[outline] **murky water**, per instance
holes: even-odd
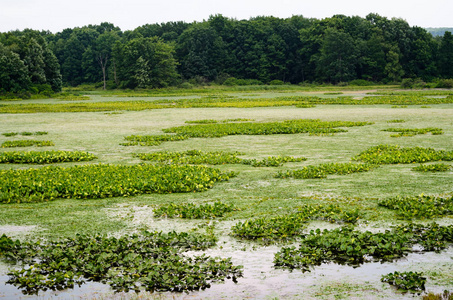
[[[244,277],[238,279],[238,283],[234,283],[230,280],[220,283],[214,283],[208,290],[186,293],[162,293],[158,294],[142,293],[138,295],[131,293],[113,293],[108,286],[102,284],[90,282],[70,290],[55,292],[50,291],[40,292],[38,296],[27,296],[13,286],[5,283],[9,277],[5,275],[7,269],[5,264],[0,265],[0,299],[169,299],[315,299],[413,299],[414,295],[397,293],[393,288],[386,284],[380,282],[381,275],[396,271],[429,271],[437,268],[439,272],[453,272],[453,246],[440,253],[412,253],[396,262],[390,263],[367,263],[357,268],[330,263],[315,268],[311,272],[291,271],[273,268],[273,256],[281,248],[277,246],[261,247],[253,247],[252,245],[239,243],[227,237],[218,244],[222,246],[204,252],[210,256],[231,257],[235,265],[244,265]],[[445,289],[453,289],[453,281],[449,286],[435,285],[428,279],[426,287],[429,292],[441,292]],[[200,252],[191,252],[186,255],[198,255]]]
[[[70,290],[41,292],[37,295],[27,296],[13,286],[5,283],[8,279],[7,271],[10,266],[0,262],[0,299],[160,299],[314,299],[414,299],[414,295],[398,293],[386,283],[380,282],[381,275],[396,271],[414,271],[427,273],[452,274],[439,281],[428,279],[426,286],[427,292],[441,292],[446,289],[453,291],[453,245],[440,253],[429,252],[425,253],[413,253],[393,263],[367,263],[357,268],[330,263],[313,268],[311,272],[303,273],[297,270],[277,269],[273,267],[274,254],[282,247],[274,245],[265,247],[250,243],[241,242],[228,235],[230,229],[237,221],[224,221],[216,224],[216,229],[220,239],[217,247],[203,252],[209,256],[226,258],[231,257],[234,264],[244,266],[244,276],[235,283],[230,280],[212,284],[211,288],[201,291],[186,293],[114,293],[108,285],[90,282]],[[147,212],[143,211],[145,217],[134,219],[137,227],[146,227],[150,230],[161,230],[163,229],[181,231],[196,227],[201,224],[206,224],[206,221],[160,219],[153,219]],[[332,229],[339,226],[323,222],[313,222],[308,227],[313,228]],[[190,256],[202,254],[197,251],[184,253]],[[140,216],[136,208],[134,216]],[[373,231],[380,231],[375,227]]]

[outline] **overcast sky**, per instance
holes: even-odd
[[[295,15],[301,15],[307,18],[315,18],[320,19],[339,14],[364,17],[369,13],[377,13],[388,18],[401,18],[407,21],[411,26],[428,27],[453,27],[453,0],[306,0],[158,0],[70,0],[0,0],[0,32],[28,28],[39,30],[49,30],[55,33],[67,28],[81,27],[90,24],[98,24],[102,22],[111,22],[123,30],[131,30],[141,25],[174,21],[201,21],[208,19],[210,15],[221,14],[226,17],[238,19],[247,19],[258,16],[271,16],[286,18]]]

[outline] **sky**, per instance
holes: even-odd
[[[12,30],[29,28],[37,30],[48,30],[54,33],[59,32],[66,28],[81,27],[90,24],[99,24],[103,22],[110,22],[124,30],[132,30],[142,25],[174,21],[181,21],[190,22],[207,20],[210,15],[221,14],[226,17],[240,20],[258,16],[272,16],[282,18],[287,18],[293,15],[301,15],[307,18],[323,19],[338,14],[364,17],[370,13],[375,13],[388,18],[400,18],[406,20],[410,26],[429,27],[453,27],[453,0],[335,0],[164,0],[71,0],[0,0],[0,32],[6,32]]]

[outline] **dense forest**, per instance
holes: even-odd
[[[63,86],[76,86],[82,84],[93,84],[105,88],[159,88],[187,83],[249,84],[288,83],[298,84],[303,82],[340,84],[356,80],[384,83],[400,82],[404,78],[420,79],[427,82],[440,78],[453,78],[453,37],[450,31],[435,37],[423,28],[410,26],[402,19],[389,19],[376,14],[370,14],[365,17],[337,15],[321,20],[295,16],[285,19],[265,16],[252,18],[248,20],[238,20],[216,15],[202,22],[171,22],[159,24],[147,24],[130,31],[124,31],[110,23],[66,29],[57,33],[35,31],[30,29],[0,33],[0,93],[11,92],[16,93],[26,91],[45,93],[60,91]]]

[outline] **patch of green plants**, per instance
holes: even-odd
[[[45,164],[67,162],[72,162],[89,161],[93,160],[97,158],[96,156],[90,153],[81,151],[16,151],[12,152],[0,152],[0,163],[9,163],[32,164]]]
[[[263,135],[304,133],[317,134],[321,133],[332,134],[340,132],[345,132],[347,131],[338,127],[346,127],[363,126],[373,124],[368,122],[329,121],[323,121],[315,119],[299,119],[297,120],[289,120],[281,122],[257,123],[237,123],[215,124],[189,125],[169,128],[164,130],[165,133],[173,133],[180,135],[191,137],[203,137],[207,138],[212,137],[219,137],[231,135]]]
[[[88,100],[92,100],[91,99],[89,96],[81,95],[63,95],[58,97],[59,100],[70,101]]]
[[[6,141],[2,143],[1,147],[4,148],[24,147],[36,146],[39,147],[54,146],[55,144],[51,141],[30,140],[29,140],[17,140],[13,141]]]
[[[343,94],[343,92],[325,92],[324,95],[339,95]]]
[[[209,152],[205,152],[198,150],[189,150],[182,152],[174,152],[162,151],[150,153],[141,153],[134,155],[142,160],[159,162],[169,164],[209,164],[213,165],[230,164],[240,164],[251,165],[255,167],[264,167],[262,166],[273,167],[280,166],[284,163],[289,162],[305,161],[307,159],[302,157],[278,156],[265,158],[261,160],[253,159],[242,159],[237,156],[243,154],[238,152],[225,152],[221,151]]]
[[[189,121],[185,121],[185,123],[190,124],[209,124],[220,123],[239,122],[243,122],[254,121],[253,119],[241,118],[236,118],[234,119],[217,120],[211,119],[195,120]]]
[[[61,167],[53,166],[36,169],[0,170],[0,203],[41,202],[53,200],[57,198],[90,199],[95,199],[113,197],[121,197],[152,193],[157,193],[161,194],[174,193],[201,192],[213,187],[215,182],[225,181],[236,174],[232,172],[224,173],[217,169],[202,166],[180,165],[161,165],[157,166],[149,164],[127,166],[121,165],[113,165],[97,164],[95,165],[85,165],[69,167]]]
[[[155,146],[159,145],[163,142],[170,141],[179,141],[187,139],[188,137],[184,135],[133,135],[129,136],[126,136],[125,139],[130,142],[122,143],[119,145],[126,146]]]
[[[354,157],[353,160],[367,162],[371,164],[398,164],[423,163],[433,161],[453,161],[453,151],[437,150],[430,148],[417,147],[407,148],[403,148],[396,145],[379,145],[370,148],[367,150]]]
[[[324,163],[326,164],[314,165],[306,166],[301,169],[293,170],[282,171],[278,172],[275,176],[277,178],[284,178],[307,179],[325,178],[329,175],[335,174],[338,175],[343,175],[361,172],[366,172],[370,170],[376,166],[366,163],[365,164],[347,163]]]
[[[405,105],[395,105],[391,106],[391,108],[406,108],[409,106]]]
[[[25,132],[19,133],[15,132],[3,133],[1,134],[7,137],[14,136],[15,136],[19,134],[27,136],[34,135],[47,135],[48,133],[49,132],[42,131],[39,131],[35,132]]]
[[[159,152],[135,154],[135,156],[142,160],[151,161],[162,162],[168,164],[209,164],[213,165],[230,164],[237,164],[242,162],[242,159],[237,156],[242,153],[236,152],[225,152],[221,151],[211,152],[205,152],[198,150],[187,150],[189,151],[177,152],[159,151]]]
[[[399,291],[405,292],[416,293],[420,293],[425,290],[426,277],[424,277],[422,272],[411,272],[413,271],[405,272],[401,272],[395,271],[395,272],[384,275],[383,274],[380,281],[388,283],[391,285],[396,287]]]
[[[298,208],[296,212],[274,217],[266,217],[247,220],[243,222],[239,222],[232,227],[232,235],[239,238],[243,239],[259,241],[268,244],[277,241],[287,241],[302,236],[305,228],[305,224],[311,220],[325,220],[330,222],[343,223],[349,223],[353,224],[357,222],[360,217],[360,213],[357,209],[351,210],[345,210],[337,205],[329,204],[331,205],[305,205]]]
[[[222,281],[228,278],[236,282],[237,278],[242,277],[242,266],[234,266],[230,259],[212,258],[205,255],[198,255],[191,257],[183,255],[184,251],[191,250],[202,250],[213,246],[216,242],[215,236],[171,232],[167,233],[146,231],[138,234],[117,238],[96,235],[92,236],[78,235],[74,238],[70,238],[53,241],[21,242],[10,238],[4,235],[0,236],[0,256],[9,261],[26,265],[21,269],[8,272],[9,279],[7,283],[15,286],[20,289],[26,294],[38,294],[39,291],[68,289],[89,281],[101,282],[110,285],[115,292],[141,291],[162,292],[167,291],[176,292],[191,291],[209,288],[213,282]]]
[[[393,119],[395,120],[390,120],[386,122],[388,123],[402,123],[407,122],[405,120],[401,119]]]
[[[393,210],[395,210],[398,216],[405,219],[411,219],[415,218],[420,219],[430,219],[449,215],[453,215],[453,196],[431,196],[422,194],[418,196],[412,196],[406,197],[398,196],[378,201],[378,205]]]
[[[154,210],[154,216],[157,217],[180,218],[189,219],[212,219],[222,217],[227,213],[238,210],[233,205],[229,205],[219,201],[217,201],[211,204],[196,205],[192,203],[180,204],[170,204],[161,206]]]
[[[280,166],[284,163],[291,162],[299,162],[307,160],[305,157],[301,157],[281,156],[270,156],[261,160],[253,159],[242,159],[241,163],[246,165],[250,165],[254,167],[276,167]]]
[[[451,165],[449,165],[441,163],[436,163],[438,164],[422,164],[416,167],[412,168],[413,171],[422,172],[446,172],[453,168]]]
[[[440,128],[436,128],[430,127],[428,128],[391,128],[383,129],[382,131],[392,132],[396,132],[399,134],[391,135],[391,137],[416,136],[414,135],[417,135],[430,133],[433,135],[439,135],[443,134],[443,130]]]
[[[424,251],[439,251],[443,249],[453,242],[453,226],[441,226],[435,223],[427,225],[417,224],[400,225],[384,232],[374,233],[367,231],[363,232],[354,230],[352,227],[343,227],[331,230],[311,230],[309,234],[303,236],[299,248],[292,246],[288,247],[284,247],[274,255],[274,266],[292,269],[299,269],[303,271],[310,271],[311,267],[320,265],[324,263],[332,262],[354,266],[358,266],[368,261],[378,261],[380,262],[391,261],[398,259],[413,251],[413,246],[417,244],[421,245]]]

